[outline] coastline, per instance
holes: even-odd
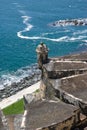
[[[10,105],[19,100],[23,98],[23,95],[27,94],[31,94],[32,93],[38,89],[39,89],[40,85],[40,83],[41,81],[38,82],[30,86],[29,87],[22,90],[11,96],[7,98],[4,98],[0,103],[0,109],[2,109]]]
[[[30,68],[32,69],[28,69],[27,67],[26,71],[25,69],[23,74],[27,73],[28,75],[25,76],[27,77],[23,77],[18,83],[17,80],[13,82],[9,85],[5,85],[1,90],[0,88],[0,101],[1,101],[5,98],[7,98],[15,94],[23,89],[28,87],[38,82],[39,80],[40,82],[41,77],[41,73],[39,69],[38,70],[38,66],[35,66],[35,65]],[[29,74],[29,71],[33,73]]]

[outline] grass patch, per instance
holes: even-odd
[[[33,93],[37,93],[40,92],[40,89],[38,89]]]
[[[3,113],[6,115],[19,114],[23,113],[24,111],[24,106],[23,99],[20,100],[7,107],[3,109]]]

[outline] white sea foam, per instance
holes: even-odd
[[[57,30],[57,32],[43,33],[42,36],[34,36],[30,37],[28,36],[24,36],[23,33],[28,32],[33,28],[33,24],[32,26],[29,22],[31,18],[32,17],[30,17],[26,15],[22,16],[21,16],[23,20],[23,24],[27,25],[26,26],[24,29],[24,30],[17,32],[17,36],[23,39],[34,40],[46,40],[56,42],[60,42],[65,41],[66,42],[71,41],[84,40],[82,39],[87,38],[87,36],[83,36],[81,35],[77,37],[74,37],[74,35],[77,34],[75,33],[77,32],[73,33],[73,37],[65,36],[57,38],[54,38],[44,37],[50,34],[51,35],[59,33],[58,32]],[[87,30],[86,30],[82,32],[83,34],[87,32]],[[69,30],[65,30],[65,32],[69,32]],[[22,11],[21,11],[21,13],[26,13]],[[77,33],[78,35],[80,32]]]
[[[41,39],[44,39],[56,42],[64,42],[62,41],[67,42],[73,41],[84,40],[82,39],[87,38],[87,36],[82,36],[74,37],[65,36],[58,38],[54,39],[42,37]]]
[[[48,40],[58,42],[64,41],[68,39],[68,36],[62,36],[64,37],[56,38],[57,39],[46,38],[46,40]]]
[[[62,30],[64,31],[60,30],[62,31],[58,31],[52,32],[42,33],[42,36],[52,35],[62,33],[70,32],[70,30]]]
[[[45,40],[57,42],[63,41],[67,39],[67,36],[62,37],[53,39],[54,38],[44,37],[44,35],[53,34],[55,34],[53,32],[49,33],[42,34],[42,36],[34,36],[30,37],[28,36],[24,36],[23,33],[30,31],[32,28],[34,26],[29,23],[29,20],[32,18],[28,16],[21,16],[23,19],[23,24],[27,25],[26,26],[26,28],[24,28],[24,30],[17,32],[17,35],[19,38],[31,40]],[[20,13],[24,13],[26,12],[22,12]],[[56,33],[58,33],[57,31]]]
[[[17,5],[19,4],[15,2],[11,4]]]
[[[19,82],[26,77],[32,77],[32,75],[39,74],[40,74],[40,70],[38,68],[37,64],[32,65],[31,67],[29,66],[19,69],[15,72],[6,74],[3,74],[0,78],[0,90],[6,87],[7,86],[8,86],[15,82],[18,83]]]
[[[32,17],[27,16],[25,11],[21,9],[20,11],[20,7],[24,7],[22,6],[17,3],[12,3],[15,4],[18,9],[18,12],[22,14],[21,18],[23,19],[23,25],[24,23],[26,27],[21,31],[19,31],[17,32],[17,36],[24,39],[27,39],[27,36],[24,36],[23,33],[30,31],[32,29],[33,25],[32,26],[29,22],[31,18]]]
[[[48,35],[54,35],[59,33],[70,32],[70,30],[66,30],[53,32],[42,33],[40,36],[33,36],[23,35],[27,33],[26,32],[32,31],[30,30],[34,27],[32,26],[34,25],[30,24],[31,17],[28,16],[24,10],[20,10],[18,11],[22,14],[21,18],[23,19],[23,23],[25,26],[26,27],[22,30],[17,32],[17,36],[22,39],[35,40],[46,40],[56,42],[61,42],[65,41],[66,42],[71,41],[84,40],[82,39],[87,38],[87,36],[82,36],[79,34],[83,34],[87,33],[87,30],[75,32],[72,34],[72,37],[68,36],[64,36],[56,38],[52,38]],[[85,22],[87,21],[87,19],[78,19],[78,22],[82,21],[81,20]],[[59,21],[60,23],[65,21],[66,20],[61,20]],[[72,22],[68,24],[73,24]],[[80,35],[81,36],[76,36],[76,35]],[[69,23],[65,23],[67,24]]]
[[[22,15],[26,15],[26,12],[23,10],[18,10],[20,14],[21,13]]]
[[[11,4],[15,5],[17,8],[21,8],[25,6],[23,6],[18,3],[15,2]]]
[[[35,40],[45,40],[57,42],[63,41],[67,39],[67,36],[65,36],[58,38],[52,39],[54,38],[44,37],[45,36],[49,34],[53,34],[52,35],[54,34],[61,33],[61,31],[58,31],[49,33],[45,33],[45,35],[43,32],[42,36],[33,36],[31,37],[23,35],[23,33],[29,32],[33,27],[33,25],[29,23],[31,18],[32,17],[27,16],[25,11],[21,10],[19,10],[19,12],[24,15],[22,16],[21,16],[23,20],[23,24],[27,25],[26,26],[22,31],[17,32],[17,36],[22,39]],[[62,31],[65,32],[70,31],[68,30],[64,30],[66,31]]]
[[[87,44],[87,43],[83,43],[78,46],[80,47],[85,46],[86,48]]]
[[[27,25],[26,26],[24,29],[24,30],[17,32],[17,36],[24,39],[28,39],[28,37],[27,36],[23,36],[22,33],[30,31],[32,28],[34,26],[29,23],[29,20],[32,18],[28,16],[21,16],[23,19],[23,24]]]
[[[73,33],[73,35],[85,34],[87,35],[87,29],[82,31],[80,30],[78,31]]]
[[[36,36],[31,37],[21,35],[21,32],[18,32],[17,36],[18,34],[18,38],[19,37],[23,39],[36,40],[45,40],[57,42],[66,41],[68,38],[68,36],[66,36],[58,38],[52,39],[53,38],[41,37],[37,37],[39,36],[35,37]]]
[[[17,32],[17,36],[23,39],[36,40],[46,40],[58,42],[63,40],[66,39],[67,36],[66,36],[59,38],[54,39],[46,37],[40,36],[42,37],[38,36],[34,36],[30,37],[28,36],[24,36],[23,33],[30,31],[32,28],[34,26],[29,23],[29,20],[32,18],[28,16],[21,16],[23,19],[23,24],[27,25],[26,26],[26,28],[24,28],[24,30]],[[20,13],[24,13],[26,12],[22,12]],[[46,32],[46,34],[47,34],[47,33]],[[52,34],[52,33],[51,32],[51,34]],[[42,35],[43,35],[43,34],[42,33]]]
[[[69,41],[73,41],[84,40],[82,39],[87,38],[87,36],[81,36],[81,35],[77,37],[73,37],[69,38]]]
[[[30,37],[21,35],[21,32],[19,32],[18,35],[20,38],[32,40],[46,40],[56,42],[64,42],[62,41],[67,42],[73,41],[84,40],[82,39],[87,38],[87,36],[83,36],[73,37],[65,36],[53,39],[54,38],[42,37],[34,37],[36,36]],[[86,40],[85,39],[85,41],[86,41]]]
[[[87,43],[87,40],[81,40],[86,43]]]

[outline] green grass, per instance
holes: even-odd
[[[6,115],[20,114],[24,112],[24,108],[23,99],[20,100],[7,107],[3,109],[3,113]]]
[[[37,93],[40,92],[40,89],[38,89],[33,93]]]

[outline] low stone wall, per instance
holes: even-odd
[[[80,70],[76,69],[74,70],[68,70],[56,71],[52,71],[48,72],[48,77],[52,79],[56,79],[59,78],[57,79],[70,76],[78,74],[84,74],[82,73],[87,72],[87,69],[78,69]]]
[[[43,65],[42,70],[42,76],[43,86],[45,85],[43,92],[44,92],[45,96],[45,98],[48,98],[52,99],[57,100],[57,98],[63,101],[63,102],[71,104],[79,107],[81,110],[83,114],[87,115],[87,102],[83,101],[83,100],[72,95],[68,93],[62,89],[61,89],[60,85],[61,87],[61,81],[63,77],[66,79],[66,77],[73,76],[73,77],[77,75],[78,77],[78,75],[87,73],[87,68],[73,69],[69,69],[65,70],[55,71],[55,68],[50,71],[51,65],[50,67],[50,62],[49,64]],[[55,60],[54,64],[56,62]],[[49,65],[48,67],[46,66]],[[79,85],[79,80],[78,83]],[[67,62],[68,64],[68,61]],[[52,66],[52,63],[51,64]]]
[[[56,96],[64,102],[70,104],[77,106],[80,108],[82,113],[86,115],[87,115],[87,103],[82,100],[71,95],[67,93],[62,90],[56,90]]]
[[[38,130],[71,130],[71,129],[75,122],[75,115],[73,115],[73,116],[66,120],[65,120],[62,122],[54,124],[51,124],[50,126],[42,127],[44,128],[35,129]]]
[[[66,92],[60,88],[61,84],[61,79],[58,79],[56,80],[48,78],[46,75],[44,75],[42,83],[44,87],[45,86],[43,89],[43,92],[45,96],[45,98],[54,99],[55,100],[59,99],[66,103],[74,105],[79,107],[81,110],[83,114],[87,115],[87,103],[81,99],[78,98],[73,96],[73,95],[70,94]]]
[[[52,60],[52,63],[50,58],[49,63],[47,61],[47,64],[43,64],[40,69],[41,69],[42,73],[41,77],[42,79],[41,85],[40,87],[40,91],[37,95],[36,93],[29,95],[25,95],[24,97],[25,105],[25,109],[27,109],[27,105],[28,106],[32,104],[37,101],[38,101],[43,98],[46,100],[50,100],[54,102],[56,101],[58,102],[60,100],[66,103],[67,107],[67,111],[69,107],[70,108],[69,104],[71,104],[77,106],[75,111],[74,109],[72,115],[70,111],[70,116],[62,120],[58,122],[58,118],[57,121],[57,122],[53,124],[51,123],[47,125],[46,126],[44,125],[39,128],[38,129],[38,126],[36,130],[76,130],[74,129],[83,130],[87,125],[87,103],[83,101],[83,100],[76,97],[70,94],[66,91],[65,91],[60,87],[61,85],[61,78],[65,78],[71,76],[75,77],[73,76],[77,75],[82,74],[87,72],[87,65],[85,61],[84,66],[82,62],[80,63],[82,64],[79,68],[79,64],[77,64],[77,67],[72,64],[72,63],[69,62],[68,66],[62,66],[62,68],[59,64],[58,68],[56,63],[56,69],[54,65],[56,61],[56,59],[54,63]],[[33,113],[35,112],[35,108],[34,111],[30,113],[34,114]],[[26,118],[26,121],[28,117],[29,119],[29,114]],[[41,107],[43,107],[41,103],[40,109]],[[34,108],[36,107],[34,106],[30,108]],[[63,112],[65,110],[63,106]],[[37,114],[38,109],[37,108],[36,114]],[[58,110],[59,106],[59,104],[57,109]],[[63,113],[63,118],[64,118],[64,114]],[[28,127],[26,127],[26,130],[27,130]],[[29,121],[30,120],[28,120],[27,125]],[[42,110],[39,110],[39,111],[40,112]],[[73,65],[71,66],[70,66],[71,64]],[[68,110],[67,114],[69,112]],[[58,111],[57,113],[59,115]],[[36,115],[34,116],[38,117]],[[59,118],[61,117],[59,116],[58,116]],[[50,65],[51,62],[51,67]],[[80,115],[82,114],[83,116]],[[41,118],[43,119],[42,116]],[[49,118],[52,119],[54,118]],[[39,113],[38,115],[40,115]],[[83,117],[84,115],[84,119]],[[46,117],[45,119],[47,119]],[[47,122],[45,123],[47,124]],[[62,61],[61,62],[62,64]],[[67,62],[68,64],[68,61]],[[46,109],[47,111],[47,108]],[[29,112],[29,109],[28,110]],[[35,120],[35,117],[34,118]],[[36,120],[35,121],[36,123]]]

